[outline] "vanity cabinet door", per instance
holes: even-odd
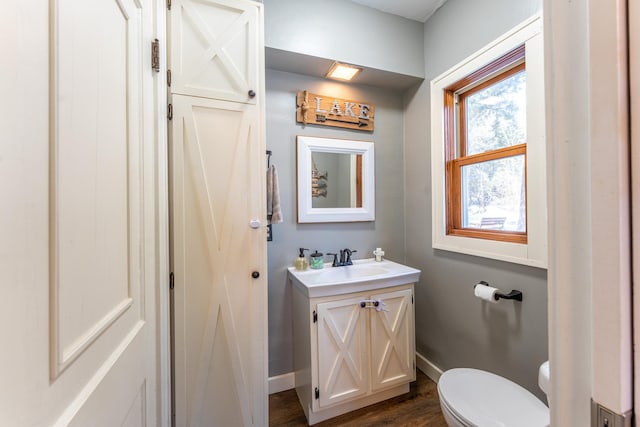
[[[372,391],[378,390],[415,380],[415,370],[414,365],[415,357],[414,312],[412,288],[385,293],[372,294],[371,299],[381,301],[381,310],[371,310],[370,329],[371,351],[371,387]]]
[[[361,298],[351,298],[317,304],[318,322],[318,347],[319,407],[325,407],[352,399],[367,393],[368,389],[366,311],[360,307]]]

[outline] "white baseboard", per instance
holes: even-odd
[[[272,377],[269,377],[268,382],[269,390],[269,394],[272,394],[291,389],[295,388],[295,381],[294,372],[288,373]]]
[[[430,361],[420,354],[421,353],[416,352],[416,367],[424,373],[428,377],[436,383],[437,383],[439,379],[443,372],[443,371]]]
[[[268,378],[269,395],[295,388],[295,377],[293,372],[292,372]],[[416,351],[416,367],[431,379],[437,383],[443,371],[419,353]]]

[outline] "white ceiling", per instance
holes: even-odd
[[[385,12],[421,22],[425,22],[446,0],[350,0],[356,3],[380,10]]]

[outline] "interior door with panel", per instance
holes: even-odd
[[[254,105],[177,95],[173,95],[172,131],[172,219],[175,325],[175,409],[177,426],[240,426],[267,425],[266,320],[266,229],[258,224],[265,221],[264,184],[265,160],[258,108]]]
[[[4,349],[0,354],[0,424],[10,426],[157,426],[157,406],[155,293],[158,263],[156,228],[161,227],[155,205],[157,196],[153,88],[157,83],[150,65],[154,9],[152,0],[125,0],[98,2],[75,0],[50,0],[48,7],[6,4],[0,22],[14,48],[2,51],[8,68],[16,71],[4,96],[9,119],[3,127],[1,182],[3,201],[10,215],[0,215],[0,254],[3,290],[0,327]]]

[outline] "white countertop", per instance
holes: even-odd
[[[303,271],[297,270],[293,267],[288,268],[288,275],[294,285],[310,298],[337,295],[372,290],[418,282],[421,270],[387,260],[376,262],[373,258],[367,259],[354,260],[352,266],[332,267],[330,262],[325,264],[323,269],[310,269]]]

